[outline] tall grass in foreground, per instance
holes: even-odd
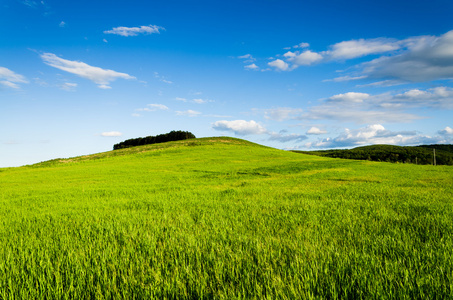
[[[0,299],[79,299],[83,298],[192,299],[289,299],[349,298],[440,299],[453,298],[453,168],[367,162],[324,158],[280,151],[233,139],[219,138],[187,141],[133,148],[66,160],[58,160],[21,168],[0,169]]]

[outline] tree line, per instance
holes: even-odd
[[[367,146],[344,150],[333,150],[311,151],[293,151],[309,154],[337,158],[378,161],[398,163],[429,164],[434,164],[434,148],[436,155],[436,164],[441,165],[453,165],[453,145],[422,145],[413,147],[409,146],[376,145],[375,145]]]
[[[129,139],[114,145],[112,150],[116,150],[131,147],[144,145],[151,144],[162,143],[171,141],[175,141],[196,138],[195,135],[190,132],[186,131],[171,131],[171,132],[154,136],[141,137],[132,139]]]

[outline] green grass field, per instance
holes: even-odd
[[[137,147],[70,159],[55,160],[31,166],[0,169],[0,299],[135,299],[376,299],[453,299],[453,167],[382,163],[326,158],[282,151],[231,138],[206,138]]]

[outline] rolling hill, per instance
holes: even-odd
[[[220,137],[187,140],[135,147],[72,158],[58,159],[24,167],[0,169],[0,299],[35,299],[128,298],[147,299],[216,299],[413,298],[452,298],[453,266],[453,168],[448,166],[430,166],[337,159],[282,151],[233,138]]]

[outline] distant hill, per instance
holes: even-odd
[[[352,149],[311,151],[292,151],[296,152],[327,157],[338,158],[377,161],[399,163],[425,164],[433,164],[434,160],[434,148],[436,153],[436,164],[441,165],[453,165],[453,145],[431,145],[409,146],[377,145],[373,145],[369,146],[357,147]]]

